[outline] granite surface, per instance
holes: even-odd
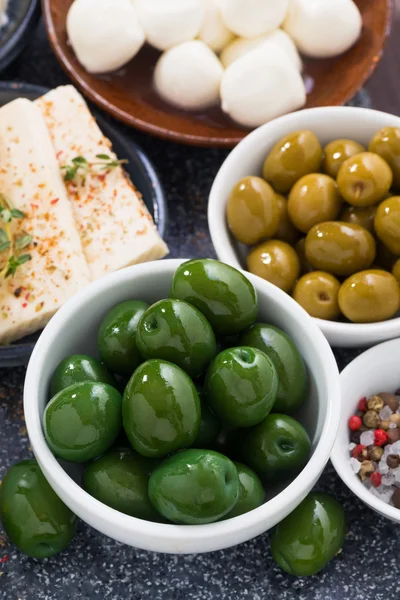
[[[65,552],[53,559],[40,562],[25,557],[8,544],[0,529],[0,600],[174,600],[293,600],[383,600],[400,598],[400,528],[381,518],[363,505],[345,488],[329,465],[318,484],[318,489],[330,492],[344,503],[348,521],[348,533],[342,553],[320,575],[305,579],[288,577],[274,566],[269,550],[268,533],[240,546],[223,551],[204,555],[184,556],[159,555],[123,546],[80,523],[76,538]],[[226,155],[226,151],[187,148],[156,140],[133,131],[129,134],[149,153],[159,173],[168,197],[170,218],[167,239],[173,257],[213,256],[206,220],[207,195],[213,179]],[[9,465],[29,456],[30,450],[22,413],[22,392],[24,373],[22,369],[0,370],[0,481]],[[42,27],[38,28],[31,43],[17,62],[1,78],[5,80],[19,80],[51,87],[67,81],[51,52]],[[357,353],[337,351],[339,367],[344,367]],[[357,103],[364,103],[368,100],[362,96],[357,98]]]

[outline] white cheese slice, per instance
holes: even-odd
[[[31,101],[19,99],[0,109],[0,191],[16,208],[25,213],[26,218],[11,221],[15,239],[23,235],[32,235],[33,243],[18,254],[31,254],[32,259],[19,267],[14,278],[0,278],[0,344],[5,344],[35,332],[46,324],[61,305],[90,281],[90,275],[72,213],[48,131],[40,111]],[[0,227],[4,229],[4,224],[0,220]]]
[[[86,258],[94,280],[106,274],[131,265],[161,258],[168,254],[168,248],[159,235],[151,217],[141,198],[122,168],[120,166],[107,171],[95,166],[81,181],[68,182],[66,186]],[[51,136],[60,167],[71,164],[72,159],[82,155],[89,163],[99,162],[95,155],[105,154],[116,160],[110,141],[104,136],[90,112],[83,98],[72,85],[57,88],[36,101],[42,112]]]

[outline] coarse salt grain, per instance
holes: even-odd
[[[389,428],[392,429],[396,428],[397,427],[396,423],[392,422],[389,422]]]
[[[378,467],[379,472],[383,475],[387,474],[389,471],[389,467],[386,462],[386,458],[384,458],[379,462]]]
[[[350,453],[356,446],[356,444],[354,443],[350,443],[348,448],[349,448]]]
[[[373,445],[374,441],[374,432],[372,431],[366,431],[362,433],[361,434],[360,439],[360,443],[365,446],[368,446]]]
[[[370,492],[378,498],[382,500],[386,503],[390,503],[393,493],[393,488],[390,486],[386,486],[382,485],[377,488],[371,487],[370,488]]]
[[[393,413],[393,412],[389,406],[384,406],[381,410],[379,414],[380,418],[383,420],[389,420]]]
[[[392,470],[388,470],[390,471],[386,474],[382,476],[382,484],[385,485],[390,486],[394,484],[395,480],[395,475]]]
[[[350,459],[350,464],[355,474],[356,472],[356,474],[360,471],[361,465],[361,464],[357,459],[353,458]]]

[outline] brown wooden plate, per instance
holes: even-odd
[[[51,44],[59,60],[70,77],[89,99],[119,120],[142,131],[177,142],[201,146],[234,147],[249,131],[241,128],[228,118],[219,107],[199,112],[185,112],[170,106],[161,100],[153,88],[152,75],[159,52],[146,46],[127,66],[115,73],[104,76],[95,76],[87,73],[77,60],[67,38],[66,27],[66,17],[73,0],[42,0],[44,16]],[[305,60],[305,71],[307,87],[309,93],[306,108],[318,106],[341,105],[349,101],[363,85],[374,70],[382,54],[385,41],[389,33],[393,12],[393,0],[355,0],[363,16],[363,31],[360,41],[346,53],[337,58],[324,60]]]

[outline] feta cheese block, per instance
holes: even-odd
[[[61,305],[90,281],[90,273],[83,251],[52,144],[46,125],[39,109],[31,101],[19,99],[0,109],[0,192],[14,207],[25,214],[25,218],[13,219],[10,224],[14,241],[24,236],[32,236],[32,242],[21,251],[13,250],[16,256],[31,254],[31,260],[19,266],[13,278],[0,277],[0,344],[6,344],[39,330],[46,324]],[[7,252],[2,252],[2,265],[7,258]],[[4,223],[0,220],[0,228],[5,229]]]
[[[93,280],[127,266],[164,257],[168,252],[168,248],[159,235],[152,219],[140,196],[121,167],[104,170],[101,165],[93,165],[100,161],[95,155],[107,155],[113,160],[117,160],[110,141],[104,136],[90,112],[83,98],[72,85],[53,90],[36,101],[43,115],[49,131],[60,167],[72,164],[72,160],[78,156],[83,157],[92,165],[90,171],[66,183],[67,193],[72,205],[75,220]]]

